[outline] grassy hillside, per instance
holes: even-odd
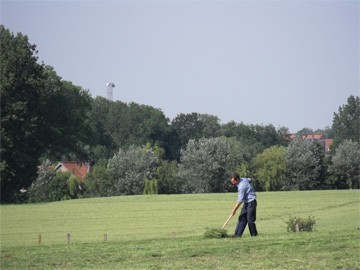
[[[309,269],[314,266],[326,269],[331,264],[339,268],[360,268],[358,256],[360,245],[359,231],[360,225],[360,190],[348,190],[342,191],[273,192],[269,193],[258,193],[258,216],[257,225],[260,236],[255,239],[248,236],[248,232],[240,239],[206,239],[202,237],[206,228],[220,228],[230,213],[236,199],[236,193],[218,194],[137,196],[88,199],[41,204],[15,205],[1,205],[1,269],[23,268],[24,264],[29,268],[92,268],[96,269],[127,268],[145,269],[150,268],[195,268],[204,267],[218,269],[230,269],[240,263],[239,259],[251,269],[284,268],[301,269],[301,261],[308,256]],[[287,233],[285,221],[292,215],[306,217],[311,214],[317,221],[316,231],[312,233]],[[236,216],[227,225],[228,233],[232,234],[236,221]],[[66,245],[67,233],[71,233],[71,245]],[[38,245],[38,234],[41,234],[42,245]],[[105,233],[108,237],[108,242],[103,242]],[[251,266],[256,258],[257,267]],[[266,259],[258,262],[263,255]]]

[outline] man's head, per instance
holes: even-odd
[[[234,173],[232,176],[231,180],[230,180],[233,185],[236,186],[238,185],[240,181],[240,177],[238,173]]]

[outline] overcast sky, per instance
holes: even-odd
[[[106,82],[115,82],[114,100],[149,105],[162,110],[167,118],[173,119],[177,114],[195,112],[215,115],[224,123],[231,121],[248,124],[272,124],[276,127],[284,126],[295,132],[303,128],[321,129],[332,125],[333,115],[347,100],[350,95],[359,95],[359,1],[219,1],[29,1],[7,1],[1,0],[1,23],[15,33],[21,32],[29,37],[30,43],[37,45],[39,60],[54,67],[59,76],[90,91],[92,97],[101,96],[106,97]]]

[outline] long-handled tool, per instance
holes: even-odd
[[[227,219],[222,227],[223,230],[227,224],[232,217],[233,215],[232,213]]]

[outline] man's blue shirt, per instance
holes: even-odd
[[[256,199],[256,196],[255,191],[251,183],[251,179],[249,178],[241,178],[239,184],[237,185],[238,189],[238,200],[236,201],[243,203],[247,203],[252,201]]]

